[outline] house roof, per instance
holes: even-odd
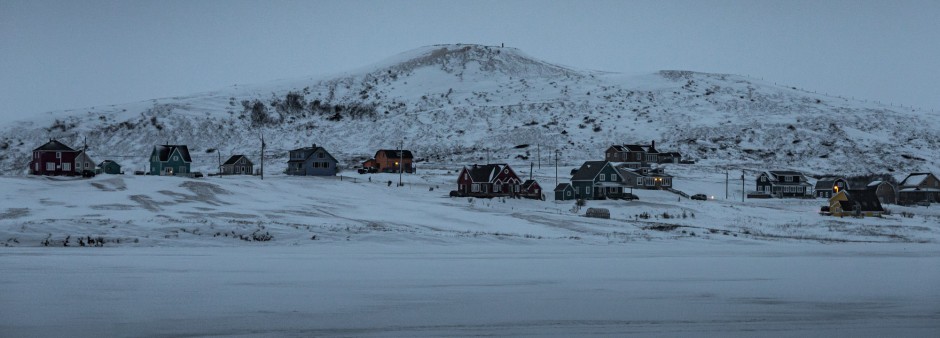
[[[571,180],[574,181],[592,181],[609,162],[603,161],[585,161],[582,165],[578,170],[573,176]]]
[[[559,183],[554,190],[555,191],[563,191],[566,189],[571,188],[573,189],[570,183]]]
[[[378,150],[375,156],[377,158],[380,153],[384,153],[386,158],[394,158],[413,159],[413,155],[411,151],[409,150],[386,150],[382,149],[384,150]],[[399,157],[398,153],[402,151],[402,157]]]
[[[524,188],[527,188],[531,186],[532,184],[536,184],[538,183],[534,180],[530,179],[529,180],[525,180],[522,184],[523,189]]]
[[[75,150],[58,141],[52,138],[50,141],[43,145],[33,150],[35,151],[75,151]]]
[[[918,186],[924,183],[924,182],[928,177],[934,175],[931,173],[912,173],[905,178],[900,184],[902,186],[909,187],[913,187]]]
[[[776,176],[800,176],[804,175],[800,172],[796,171],[774,170],[771,170],[773,171],[768,171],[771,175]]]
[[[823,177],[816,181],[814,189],[817,190],[832,190],[835,185],[836,180],[844,179],[840,177]]]
[[[248,158],[244,155],[232,155],[227,161],[222,164],[225,165],[232,165],[236,163],[239,159],[244,158],[251,165],[251,161],[247,159]]]
[[[500,165],[496,164],[488,164],[484,165],[474,165],[470,167],[466,168],[473,182],[491,182],[496,175],[500,170]]]
[[[118,163],[112,160],[104,160],[98,165],[102,167],[103,167],[107,165],[112,164],[120,166]]]
[[[309,151],[304,159],[292,159],[294,158],[289,159],[288,163],[304,162],[314,154],[321,150],[331,159],[335,162],[339,161],[329,153],[325,148],[315,145],[311,147],[304,147],[291,150],[289,152],[304,151]]]
[[[154,150],[158,153],[159,159],[162,162],[168,161],[170,155],[175,150],[179,151],[182,157],[184,162],[192,162],[188,149],[187,145],[157,145]]]

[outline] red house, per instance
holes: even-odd
[[[521,186],[522,191],[521,196],[528,198],[532,198],[542,200],[544,200],[542,193],[542,189],[539,184],[534,180],[530,179],[523,182]]]
[[[458,188],[455,192],[461,196],[496,197],[499,196],[518,196],[522,191],[522,182],[517,175],[508,164],[488,164],[484,165],[474,165],[471,167],[464,167],[461,171],[458,178]]]
[[[33,175],[47,175],[54,176],[69,175],[67,176],[79,175],[81,171],[74,167],[77,158],[80,152],[75,150],[56,140],[52,139],[49,142],[33,150],[33,154],[32,159],[29,164],[29,173]]]

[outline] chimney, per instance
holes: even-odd
[[[314,149],[314,151],[317,147],[316,143],[313,143],[312,145],[312,149]]]
[[[655,149],[655,140],[652,140],[651,147]]]

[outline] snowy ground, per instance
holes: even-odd
[[[403,175],[404,187],[397,187],[399,174],[379,174],[324,178],[271,175],[263,181],[255,177],[213,177],[197,179],[124,175],[100,175],[92,179],[25,177],[0,177],[0,245],[25,246],[76,246],[104,240],[106,246],[220,246],[255,245],[267,240],[274,245],[293,245],[340,241],[439,243],[514,241],[536,244],[543,242],[570,242],[601,244],[653,240],[679,241],[673,244],[702,241],[746,242],[774,240],[807,240],[821,242],[867,242],[922,243],[935,246],[940,235],[940,207],[909,207],[887,206],[893,213],[883,218],[836,218],[819,216],[818,211],[826,200],[741,200],[741,182],[730,181],[729,199],[725,200],[725,173],[701,168],[677,167],[669,169],[677,175],[674,186],[690,194],[704,193],[716,199],[696,202],[665,191],[634,191],[640,201],[588,201],[587,207],[610,208],[612,220],[583,218],[584,209],[575,212],[573,201],[553,201],[552,191],[547,192],[548,201],[504,199],[450,198],[447,193],[455,187],[456,168],[427,165],[416,175]],[[554,169],[545,167],[535,174],[545,190],[554,188]],[[571,167],[558,170],[563,176]],[[748,191],[753,182],[745,182]]]
[[[418,175],[404,175],[405,187],[396,187],[398,175],[380,174],[325,178],[271,176],[188,179],[166,177],[102,175],[92,179],[0,177],[0,244],[0,336],[459,336],[463,335],[540,336],[664,336],[687,335],[730,336],[934,336],[940,329],[940,208],[888,206],[893,214],[882,218],[827,218],[816,213],[823,200],[740,200],[740,181],[730,183],[730,198],[725,200],[724,172],[698,167],[672,168],[678,189],[717,197],[709,201],[692,201],[664,191],[635,191],[640,201],[588,201],[588,207],[610,207],[612,220],[583,218],[584,210],[573,212],[573,202],[524,200],[449,198],[457,167],[426,165]],[[554,187],[554,168],[542,168],[534,173],[545,188]]]

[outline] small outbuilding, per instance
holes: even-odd
[[[575,199],[574,190],[573,186],[569,183],[559,183],[554,190],[555,200],[571,200]]]
[[[111,160],[106,160],[98,165],[102,173],[107,174],[122,174],[121,167],[117,162]]]
[[[877,197],[882,204],[897,204],[897,190],[894,184],[887,181],[877,180],[879,181],[874,181],[867,185],[867,190],[874,190]]]

